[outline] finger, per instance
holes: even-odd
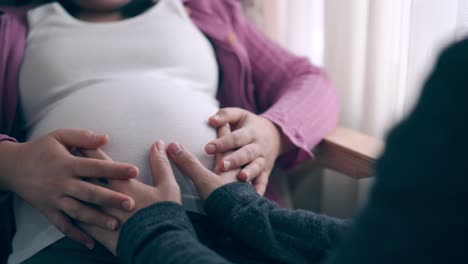
[[[50,215],[49,219],[52,223],[57,229],[68,237],[75,241],[84,245],[90,249],[93,249],[95,244],[94,240],[88,235],[79,228],[74,225],[68,217],[61,212],[57,211]]]
[[[118,220],[103,213],[97,210],[86,205],[79,201],[69,197],[65,197],[62,201],[60,205],[60,209],[66,214],[70,217],[81,222],[102,227],[109,230],[117,230],[119,225]]]
[[[209,118],[209,124],[215,127],[218,127],[229,123],[231,124],[235,124],[241,121],[246,117],[249,112],[245,110],[238,108],[223,108],[218,111],[215,115]]]
[[[115,240],[119,237],[115,235],[115,231],[109,231],[106,229],[104,229],[94,225],[90,225],[85,223],[79,223],[80,228],[82,228],[87,233],[93,237],[108,249],[115,255],[116,255],[116,248],[115,248],[118,241]]]
[[[221,173],[220,172],[219,177],[221,177],[225,183],[230,183],[239,181],[238,178],[239,172],[240,174],[240,169],[236,169],[238,170],[233,170],[226,172]]]
[[[178,143],[171,143],[168,147],[168,152],[174,162],[179,169],[187,176],[198,186],[207,182],[211,178],[216,178],[217,176],[202,165],[201,162],[186,149]]]
[[[96,159],[112,161],[112,160],[102,149],[98,148],[99,149],[87,149],[81,150],[85,157]],[[97,185],[109,187],[107,184],[111,183],[106,179],[104,178],[85,178],[83,179],[87,181]]]
[[[81,201],[102,207],[107,208],[118,208],[123,209],[129,211],[133,210],[135,204],[134,200],[130,197],[124,194],[84,181],[79,180],[70,185],[65,191],[68,196],[72,197]]]
[[[151,169],[153,178],[155,185],[162,185],[177,184],[175,177],[166,153],[165,147],[165,143],[161,140],[154,143],[151,149],[150,156]]]
[[[254,141],[254,134],[251,130],[247,129],[239,129],[222,137],[212,141],[205,146],[205,151],[209,154],[221,153],[237,149],[250,143]]]
[[[253,185],[259,195],[263,196],[265,193],[267,187],[269,176],[269,174],[264,172],[259,176],[253,180]]]
[[[216,153],[215,158],[215,166],[214,171],[215,173],[219,173],[222,172],[221,168],[222,167],[218,165],[221,163],[221,159],[226,156],[226,155],[231,153],[232,152],[228,152],[224,153]],[[218,138],[228,135],[231,131],[230,127],[227,123],[226,125],[222,126],[217,129],[217,134]],[[215,152],[215,150],[213,150],[205,149],[206,153]]]
[[[225,136],[232,132],[230,127],[229,124],[225,124],[227,125],[224,125],[218,128],[217,133],[218,138]]]
[[[222,160],[220,165],[224,171],[226,171],[239,168],[253,161],[261,156],[261,151],[259,145],[255,144],[249,144],[226,156]]]
[[[75,176],[82,177],[92,177],[112,179],[127,179],[134,178],[139,174],[138,169],[134,165],[122,163],[114,162],[107,160],[106,161],[86,158],[76,157],[72,157],[72,172]]]
[[[53,135],[58,141],[67,146],[80,148],[87,149],[93,149],[98,148],[106,144],[109,139],[108,135],[97,134],[92,131],[88,130],[66,129],[60,129],[53,132]]]
[[[99,149],[84,149],[80,151],[85,155],[85,157],[96,159],[105,160],[113,161],[112,160],[102,149],[98,148]]]
[[[245,182],[248,182],[256,178],[261,175],[262,172],[264,171],[266,162],[264,158],[263,157],[259,157],[242,169],[238,176],[238,179]]]

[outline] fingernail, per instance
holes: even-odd
[[[122,203],[122,208],[128,211],[131,211],[133,208],[133,203],[131,201],[127,200],[123,202]]]
[[[90,242],[86,244],[86,247],[91,250],[94,248],[94,243],[92,242]]]
[[[159,151],[164,151],[165,147],[165,145],[164,141],[160,140],[158,141],[157,141],[155,145],[156,145],[156,150]]]
[[[216,146],[212,144],[208,144],[205,149],[205,151],[209,154],[214,154],[216,150]]]
[[[94,143],[98,143],[100,139],[98,134],[93,134],[92,139],[92,140]]]
[[[108,135],[102,134],[94,134],[93,136],[93,140],[95,143],[99,143],[103,140],[102,139],[106,137]]]
[[[239,179],[242,181],[247,182],[249,178],[248,175],[248,173],[244,171],[242,171],[239,175]]]
[[[231,161],[226,160],[222,163],[224,163],[224,168],[226,171],[230,169],[231,163]]]
[[[112,221],[108,221],[107,224],[106,224],[109,229],[113,231],[114,230],[116,229],[117,223],[115,221],[111,220]]]
[[[169,149],[169,153],[173,156],[175,156],[179,154],[182,150],[182,148],[180,144],[178,143],[175,143],[171,144],[171,145]]]
[[[134,167],[133,167],[129,169],[128,170],[128,175],[131,177],[136,177],[138,174],[138,169]]]
[[[216,115],[212,117],[212,119],[217,120],[221,119],[220,118],[220,116],[218,115]]]

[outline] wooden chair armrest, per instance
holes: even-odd
[[[312,162],[316,165],[334,170],[353,178],[360,179],[374,176],[374,166],[377,159],[384,147],[383,141],[377,139],[356,131],[350,129],[338,127],[320,143],[314,152],[316,155],[316,159]]]

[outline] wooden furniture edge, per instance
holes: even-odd
[[[342,127],[338,127],[327,136],[324,139],[314,151],[313,151],[317,158],[312,163],[312,164],[331,169],[356,179],[368,178],[374,176],[374,168],[376,161],[384,148],[384,142],[363,133],[350,129]]]

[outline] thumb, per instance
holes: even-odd
[[[51,133],[59,142],[68,147],[71,147],[87,149],[95,149],[101,147],[107,143],[109,139],[108,135],[103,135],[97,134],[92,131],[88,130],[66,129],[60,129]]]
[[[171,143],[168,148],[168,152],[177,167],[181,170],[183,174],[190,178],[196,186],[202,198],[206,198],[208,195],[214,188],[219,187],[216,183],[220,181],[219,177],[201,164],[202,163],[185,148],[181,145],[177,143]]]
[[[164,185],[177,184],[174,174],[169,161],[166,154],[165,147],[165,143],[160,140],[153,144],[151,149],[150,156],[151,169],[154,182],[156,186],[160,185]]]

